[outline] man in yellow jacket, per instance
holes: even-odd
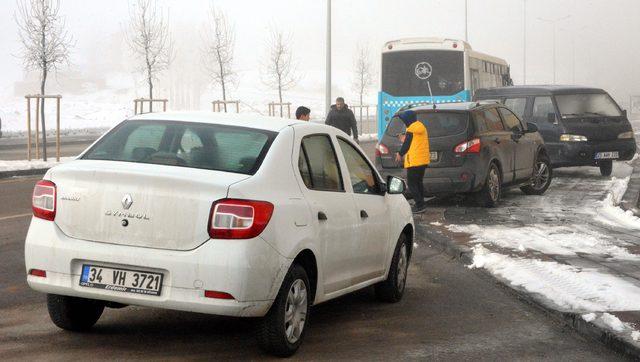
[[[426,209],[426,205],[424,201],[424,188],[423,181],[425,170],[430,162],[429,138],[427,129],[423,123],[417,120],[417,116],[414,111],[408,110],[400,114],[399,116],[406,126],[406,132],[403,144],[400,150],[396,155],[396,161],[400,162],[404,156],[404,167],[407,171],[407,183],[415,202],[413,209],[413,213],[423,213]]]

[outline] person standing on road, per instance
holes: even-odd
[[[330,110],[326,118],[325,124],[338,128],[354,138],[355,141],[358,142],[358,133],[356,120],[354,114],[345,103],[343,97],[338,97],[336,100],[336,104],[332,105]]]
[[[396,155],[396,161],[401,162],[404,156],[404,167],[407,173],[408,186],[415,202],[413,209],[413,213],[423,213],[426,209],[426,205],[424,201],[424,187],[423,180],[426,168],[430,162],[430,156],[428,132],[426,127],[422,122],[417,120],[417,116],[414,111],[408,110],[398,115],[406,126],[406,132],[402,146],[400,150]]]
[[[296,110],[295,115],[297,120],[309,121],[310,119],[310,109],[307,107],[303,106],[299,106]]]

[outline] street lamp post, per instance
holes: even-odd
[[[527,56],[527,49],[526,45],[527,39],[527,22],[526,24],[527,16],[527,0],[523,0],[523,84],[526,85],[527,81],[526,75],[527,67],[527,62],[526,64]]]
[[[554,19],[550,19],[538,18],[538,20],[545,22],[551,23],[553,26],[553,49],[552,53],[553,61],[553,84],[556,84],[556,35],[557,23],[560,21],[565,20],[571,17],[571,15],[568,15],[563,17]]]
[[[468,0],[465,0],[465,42],[468,42]]]
[[[331,105],[331,0],[327,0],[327,10],[326,41],[326,75],[325,88],[325,108],[328,115]]]

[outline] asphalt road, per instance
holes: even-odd
[[[596,341],[586,339],[565,326],[549,318],[541,311],[520,301],[509,291],[481,272],[467,269],[424,241],[418,240],[411,265],[405,297],[400,303],[392,305],[375,302],[371,288],[313,308],[305,343],[294,359],[305,360],[535,360],[617,360],[621,359]],[[0,360],[138,359],[261,359],[267,357],[256,348],[252,333],[253,320],[222,318],[208,315],[135,307],[108,309],[92,331],[84,334],[72,333],[57,329],[49,320],[43,295],[30,290],[26,284],[23,257],[23,243],[29,223],[31,189],[38,178],[0,180]]]

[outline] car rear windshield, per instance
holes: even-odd
[[[426,113],[418,113],[417,117],[426,127],[430,138],[435,138],[456,135],[465,132],[468,126],[468,114],[465,112],[428,112]],[[396,116],[390,122],[386,132],[387,135],[395,137],[406,132],[406,128],[405,125],[400,118]]]
[[[257,170],[277,133],[268,131],[241,127],[196,123],[164,121],[144,121],[125,121],[108,133],[81,158],[81,159],[119,161],[178,166],[246,174],[254,174]]]
[[[613,117],[617,117],[621,116],[620,109],[607,93],[594,93],[592,94],[580,94],[556,95],[555,97],[558,108],[563,118],[580,117],[596,117],[600,116]]]

